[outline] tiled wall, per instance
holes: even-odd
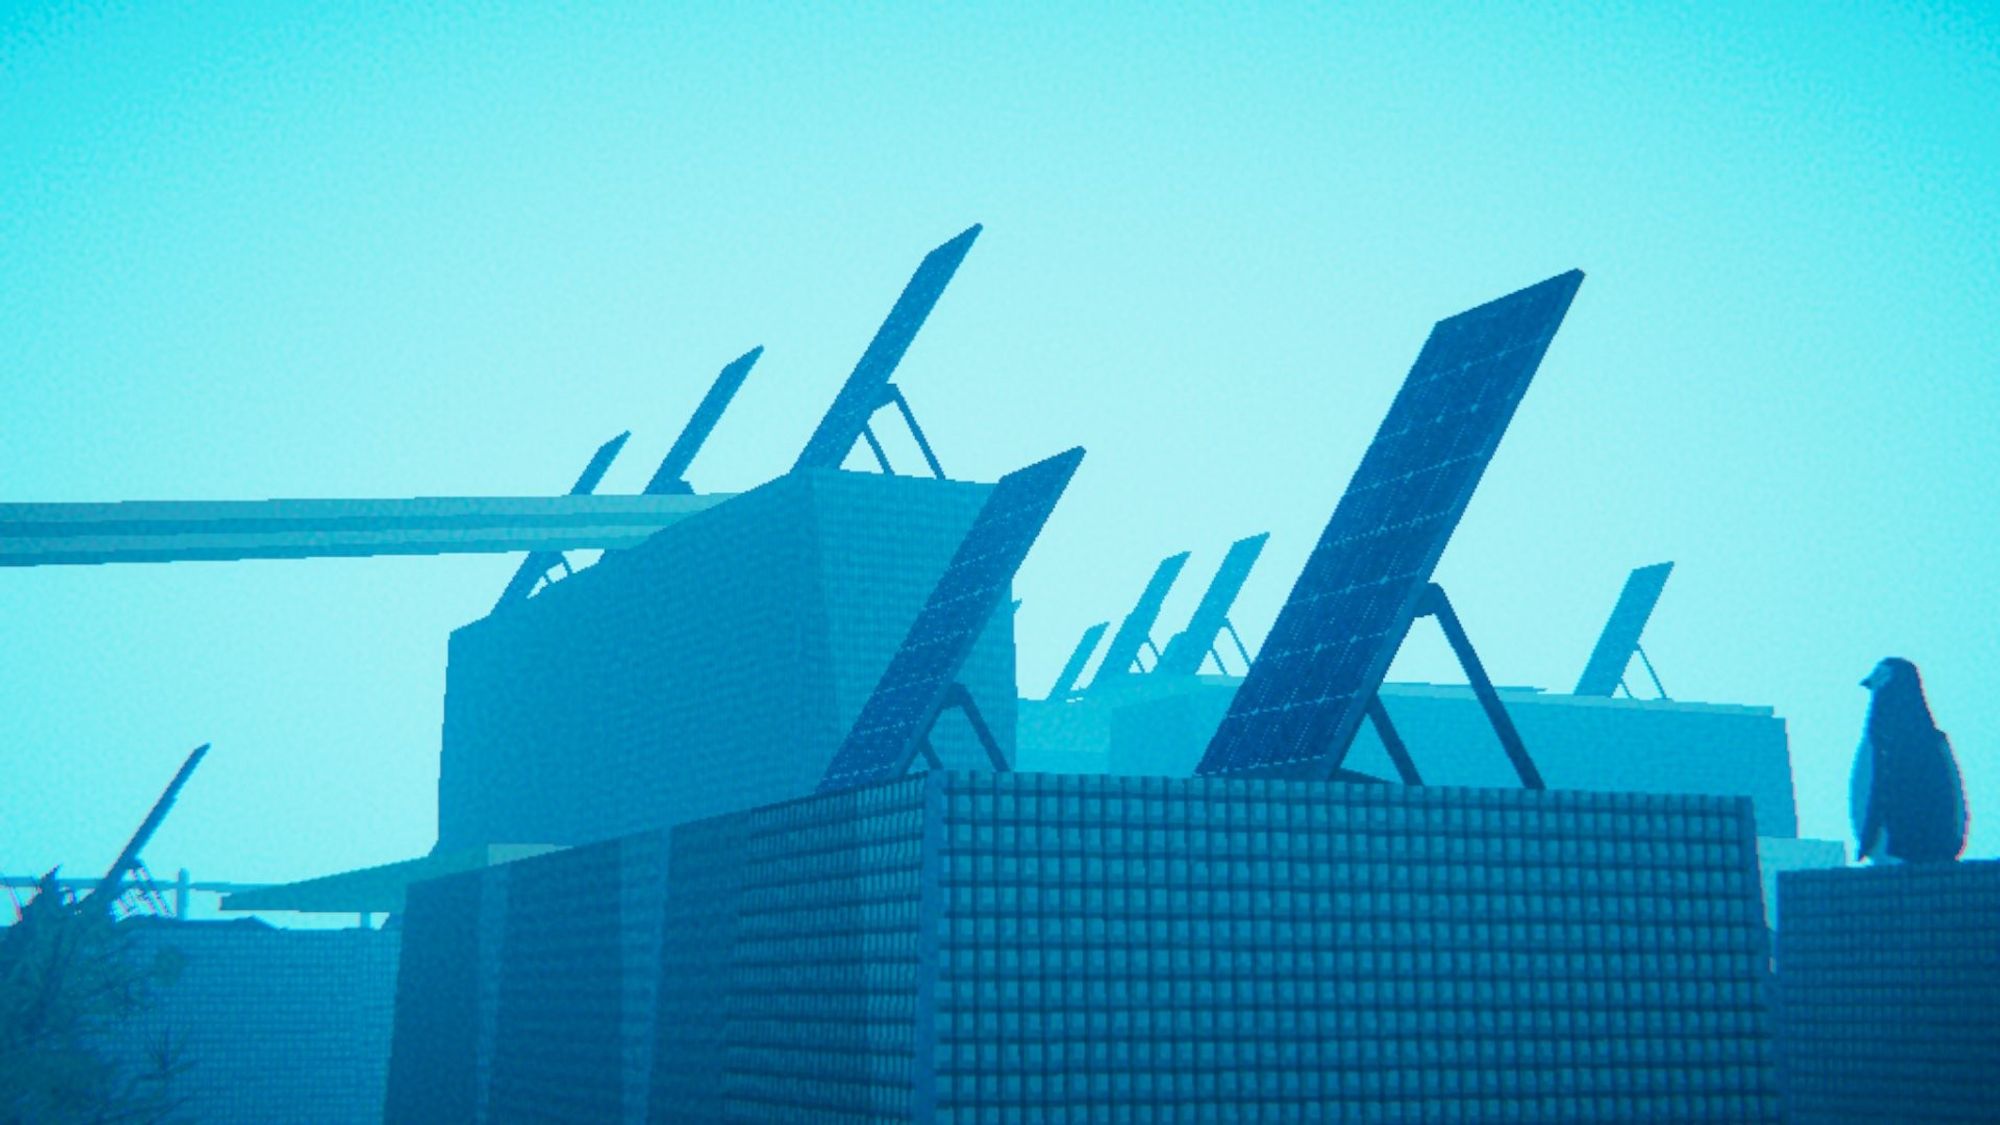
[[[113,1049],[137,1058],[164,1035],[178,1046],[187,1071],[175,1080],[174,1093],[187,1099],[183,1112],[187,1120],[228,1125],[282,1121],[307,1125],[377,1121],[382,1113],[399,942],[396,930],[284,930],[247,919],[230,922],[133,921],[127,924],[137,953],[150,959],[155,951],[172,950],[182,964],[179,975],[143,1016],[118,1028]]]
[[[1767,956],[1749,802],[1730,799],[1259,782],[954,773],[690,825],[677,832],[663,1020],[721,1029],[655,1107],[655,1120],[1206,1122],[1215,1121],[1777,1121],[1766,991]],[[889,871],[827,879],[808,907],[780,908],[863,850],[898,856],[921,830],[920,855]],[[888,800],[898,811],[842,829],[835,801]],[[856,1090],[907,1081],[908,1107],[887,1089],[858,1099]],[[816,997],[840,1002],[772,1009],[773,997]],[[920,804],[917,828],[886,828]],[[901,920],[911,910],[918,916],[912,953]]]
[[[2000,861],[1983,861],[1781,873],[1778,951],[1783,1089],[1793,1125],[1874,1122],[1991,1122],[2000,1119],[2000,919]]]

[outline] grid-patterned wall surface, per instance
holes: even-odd
[[[1875,1122],[1990,1122],[2000,1119],[2000,919],[2000,861],[1786,872],[1779,876],[1781,924],[1777,939],[1782,1086],[1793,1125]]]
[[[408,891],[402,921],[402,953],[396,983],[393,1035],[383,1119],[387,1125],[424,1125],[435,1122],[472,1122],[478,1119],[481,958],[480,923],[483,880],[477,871],[413,885]]]
[[[812,911],[752,913],[753,888],[766,885],[783,901],[821,853],[831,811],[810,800],[679,829],[667,949],[674,952],[662,1022],[716,1023],[728,1029],[654,1120],[1200,1122],[1778,1120],[1763,972],[1767,957],[1749,803],[1743,799],[1360,786],[1299,782],[951,773],[825,799],[911,802],[922,785],[924,843],[916,880],[876,876],[882,894],[906,894],[921,919],[909,969],[888,934],[873,977],[861,977],[849,950],[819,960],[823,928]],[[771,1049],[788,1029],[760,1025],[771,992],[746,971],[786,949],[783,995],[840,994],[858,979],[881,992],[872,1053]],[[911,1015],[910,1110],[888,1096],[861,1107],[826,1076],[851,1073],[863,1056],[879,1082],[898,1078],[887,1053]],[[729,989],[686,986],[727,973]]]
[[[1753,800],[1761,835],[1796,837],[1797,821],[1785,723],[1767,707],[1602,698],[1502,689],[1502,701],[1541,773],[1552,788],[1616,792],[1748,796]],[[1425,781],[1433,785],[1508,787],[1519,783],[1480,706],[1467,687],[1406,683],[1385,684],[1380,695]],[[1183,679],[1180,691],[1116,706],[1103,771],[1115,774],[1189,776],[1236,691],[1233,679]],[[1345,765],[1387,778],[1396,776],[1371,725],[1363,724]]]
[[[918,778],[782,804],[684,827],[676,832],[661,1005],[661,1050],[651,1119],[656,1123],[793,1120],[801,1107],[813,1107],[810,1120],[833,1124],[929,1119],[917,1069],[920,1002],[927,998],[923,882],[926,782]]]
[[[639,547],[620,553],[453,633],[450,650],[439,796],[440,847],[447,850],[493,843],[587,843],[810,793],[978,510],[990,485],[813,470],[787,476],[673,525]],[[1000,611],[964,668],[964,680],[1003,747],[1013,746],[1014,704],[1011,615]],[[984,760],[969,730],[954,714],[940,723],[936,745],[949,764]]]
[[[222,1125],[281,1122],[345,1124],[381,1119],[390,1040],[399,937],[395,930],[287,930],[248,919],[228,922],[131,921],[135,948],[147,959],[158,949],[176,952],[182,966],[177,980],[160,991],[146,1014],[120,1027],[113,1049],[139,1059],[165,1036],[175,1044],[187,1068],[173,1089],[188,1099],[182,1114],[189,1120]]]
[[[556,1121],[641,1122],[645,1116],[657,1039],[654,1016],[658,993],[667,839],[664,832],[649,832],[420,883],[410,889],[387,1120],[395,1123]]]

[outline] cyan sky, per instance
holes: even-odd
[[[1845,777],[1866,704],[1857,681],[1885,654],[1916,660],[1967,775],[1976,855],[2000,852],[2000,500],[2000,316],[2000,18],[1980,7],[1772,5],[1722,15],[1714,6],[1206,9],[633,7],[325,16],[281,6],[15,6],[0,36],[0,500],[557,493],[619,429],[636,433],[604,488],[637,490],[720,365],[756,343],[769,350],[690,474],[702,490],[741,490],[784,470],[923,252],[975,220],[987,226],[900,374],[948,471],[982,480],[1075,443],[1091,452],[1018,582],[1022,689],[1040,694],[1086,623],[1122,614],[1161,555],[1197,553],[1162,622],[1177,629],[1230,539],[1273,532],[1234,617],[1259,640],[1433,320],[1575,265],[1589,276],[1439,572],[1496,679],[1567,690],[1630,566],[1678,562],[1645,644],[1675,697],[1772,705],[1789,721],[1803,833],[1846,837]],[[0,870],[102,869],[193,743],[217,746],[147,856],[207,879],[284,880],[414,855],[430,847],[447,631],[485,612],[517,560],[489,557],[0,571]],[[1459,679],[1445,646],[1421,624],[1393,678]]]

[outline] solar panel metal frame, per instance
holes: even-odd
[[[763,351],[759,345],[727,364],[719,373],[642,492],[647,495],[692,494],[692,488],[685,479],[686,472]]]
[[[1003,476],[992,490],[830,763],[818,787],[819,793],[841,790],[903,775],[920,751],[976,641],[1011,586],[1012,580],[1084,455],[1079,447]]]
[[[1657,604],[1674,564],[1670,561],[1637,568],[1631,571],[1590,655],[1572,695],[1612,697],[1638,645],[1641,635]]]
[[[1431,575],[1581,283],[1582,272],[1572,270],[1439,322],[1433,328],[1196,769],[1199,775],[1234,774],[1324,777],[1338,770],[1409,627],[1430,596]]]
[[[792,471],[810,468],[838,469],[861,436],[864,427],[876,411],[889,403],[888,381],[983,227],[977,223],[931,251],[921,262],[798,457]]]
[[[1084,667],[1110,625],[1108,621],[1094,624],[1085,630],[1047,696],[1046,700],[1060,700],[1071,692]]]
[[[1182,552],[1161,560],[1133,608],[1120,623],[1089,686],[1089,690],[1095,690],[1130,674],[1141,649],[1147,642],[1163,603],[1189,558],[1189,552]]]
[[[1192,675],[1197,673],[1220,633],[1228,614],[1269,538],[1269,532],[1238,539],[1229,548],[1215,575],[1190,616],[1187,626],[1170,640],[1154,669],[1155,674]]]
[[[534,551],[525,557],[495,603],[496,609],[513,601],[527,598],[532,592],[536,582],[565,558],[561,551]],[[629,438],[630,432],[626,430],[600,446],[570,489],[570,495],[591,495]]]

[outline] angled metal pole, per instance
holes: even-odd
[[[103,908],[109,909],[124,876],[138,863],[139,854],[155,833],[174,803],[181,789],[209,750],[209,744],[204,743],[193,750],[155,803],[142,823],[105,876],[96,885],[91,896],[93,902],[109,893],[110,897],[103,897]]]
[[[1423,783],[1405,744],[1394,727],[1378,693],[1370,698],[1366,714],[1377,733],[1401,779],[1407,785],[1420,787]]]
[[[1465,672],[1475,695],[1481,705],[1524,787],[1538,791],[1547,788],[1519,734],[1509,717],[1441,586],[1431,583],[1426,590],[1417,613],[1435,617]]]
[[[925,435],[901,391],[892,383],[887,386],[886,400],[897,407],[931,470],[937,479],[947,479]]]

